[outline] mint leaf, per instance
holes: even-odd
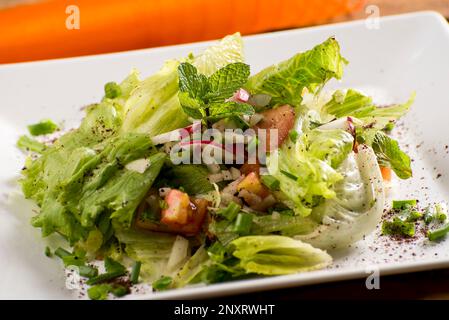
[[[205,97],[209,103],[214,102],[220,102],[230,97],[240,88],[246,83],[250,74],[250,69],[249,65],[239,62],[235,63],[229,64],[212,74],[208,80],[209,82],[210,92],[207,93]]]
[[[242,103],[232,102],[224,102],[222,103],[218,103],[210,105],[209,110],[209,115],[206,119],[215,121],[220,119],[234,116],[251,115],[255,113],[254,109],[251,105]]]
[[[253,114],[254,110],[252,106],[233,102],[225,102],[225,99],[231,97],[236,90],[242,87],[247,80],[250,72],[248,64],[240,63],[235,63],[229,64],[212,74],[209,78],[199,73],[195,67],[188,63],[183,63],[178,67],[179,81],[179,87],[180,91],[178,95],[179,100],[184,112],[189,116],[196,119],[218,120],[224,118],[237,115],[249,114]]]
[[[372,147],[378,159],[379,165],[386,167],[390,167],[396,174],[399,178],[403,179],[407,179],[412,176],[411,161],[408,155],[402,151],[399,147],[398,142],[391,138],[381,131],[378,131],[375,136]]]
[[[208,82],[207,77],[202,74],[199,74],[196,68],[190,63],[185,62],[178,65],[179,85],[179,90],[182,92],[187,92],[191,98],[197,98],[202,99],[209,90],[209,86]]]

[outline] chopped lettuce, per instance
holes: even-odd
[[[329,265],[332,261],[332,257],[323,250],[317,249],[304,242],[287,237],[272,235],[270,236],[251,236],[241,237],[235,240],[230,244],[233,249],[233,255],[239,259],[238,267],[243,269],[248,273],[253,273],[267,275],[280,275],[314,270],[323,268]]]
[[[336,196],[335,192],[332,187],[337,182],[343,179],[343,175],[335,170],[338,166],[348,155],[352,151],[353,139],[352,135],[342,130],[323,130],[315,129],[304,133],[294,142],[288,141],[284,144],[267,158],[268,172],[280,182],[280,189],[282,196],[286,197],[285,203],[299,215],[306,216],[310,214],[313,208],[319,204],[323,199],[330,199]]]
[[[377,106],[372,103],[372,99],[355,90],[350,89],[345,92],[339,90],[334,93],[330,101],[325,104],[321,110],[324,115],[328,114],[337,117],[350,116],[360,120],[364,123],[357,131],[364,143],[371,145],[374,139],[375,134],[389,125],[395,122],[409,111],[415,97],[414,93],[407,102],[403,104],[398,104],[387,106]]]
[[[122,227],[116,227],[116,236],[120,243],[124,244],[126,253],[129,257],[136,261],[140,261],[142,264],[140,274],[141,279],[145,281],[153,281],[159,278],[164,274],[176,236],[171,234],[158,233],[120,228]]]
[[[38,153],[42,153],[45,149],[46,148],[45,144],[42,143],[28,136],[24,135],[23,135],[18,139],[17,143],[17,147],[24,151],[30,151]]]
[[[199,165],[182,165],[176,165],[171,167],[165,177],[168,179],[170,185],[176,188],[182,187],[184,191],[191,195],[202,194],[215,190],[213,186],[208,179],[209,172],[207,168],[203,166]]]
[[[339,44],[334,38],[330,38],[318,45],[311,50],[297,54],[291,58],[278,64],[269,67],[261,71],[249,79],[245,86],[248,91],[253,94],[267,94],[272,97],[271,104],[282,104],[286,103],[295,106],[300,106],[302,99],[302,91],[305,88],[312,92],[321,87],[332,78],[340,79],[343,74],[343,68],[348,62],[341,56]]]

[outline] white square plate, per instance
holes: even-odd
[[[334,34],[340,43],[343,54],[350,62],[342,82],[331,82],[330,87],[349,87],[362,89],[380,103],[401,102],[406,100],[412,91],[416,91],[417,97],[411,111],[404,119],[399,138],[413,159],[414,177],[407,181],[396,181],[392,194],[396,198],[415,197],[425,203],[449,199],[449,155],[446,147],[449,143],[449,30],[446,20],[431,11],[412,14],[382,18],[378,29],[370,29],[361,21],[245,37],[246,61],[252,66],[252,73],[301,51],[307,50]],[[211,42],[201,43],[78,58],[7,65],[0,66],[0,151],[0,180],[1,186],[0,205],[0,298],[61,298],[78,298],[77,293],[66,289],[65,278],[60,261],[49,259],[43,254],[46,243],[40,236],[40,231],[29,226],[33,205],[22,198],[16,182],[25,157],[14,147],[18,136],[25,133],[26,125],[45,118],[66,122],[65,127],[69,128],[77,124],[82,115],[80,107],[102,99],[103,84],[112,80],[121,81],[134,66],[145,76],[157,71],[166,59],[185,56],[190,52],[199,52]],[[331,268],[314,272],[188,288],[155,294],[135,295],[130,298],[194,298],[206,297],[364,277],[375,266],[379,267],[381,275],[449,267],[449,240],[434,245],[422,240],[409,243],[397,243],[379,236],[378,231],[347,250],[332,253],[336,261]]]

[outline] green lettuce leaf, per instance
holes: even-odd
[[[400,149],[398,142],[391,138],[387,135],[381,131],[380,131],[375,134],[373,145],[372,146],[377,158],[380,165],[384,167],[388,167],[392,169],[400,179],[407,179],[412,176],[411,161],[409,156]]]
[[[333,94],[332,99],[323,106],[322,111],[323,114],[329,114],[338,118],[346,116],[350,116],[362,121],[363,126],[357,128],[357,130],[364,143],[371,145],[375,136],[378,131],[383,129],[388,125],[394,123],[408,112],[414,101],[415,95],[414,93],[405,104],[396,104],[382,107],[374,105],[371,98],[364,95],[354,90],[350,89],[345,92],[341,91],[337,91]]]
[[[314,129],[310,131],[302,134],[295,142],[291,141],[287,141],[276,151],[271,153],[267,159],[267,165],[269,173],[280,182],[280,187],[281,195],[286,198],[284,202],[299,215],[306,216],[310,214],[313,208],[317,205],[324,199],[330,199],[336,196],[333,185],[344,177],[334,169],[348,156],[352,150],[353,142],[353,136],[344,130],[324,130]]]
[[[127,100],[124,109],[124,120],[121,132],[139,132],[146,133],[152,136],[186,126],[188,123],[188,115],[196,118],[200,115],[195,111],[199,107],[190,105],[196,103],[196,96],[201,90],[190,97],[190,89],[197,90],[189,85],[185,86],[183,84],[179,85],[178,68],[181,65],[179,61],[173,60],[167,62],[160,71],[144,80],[131,92],[130,96]],[[236,33],[221,40],[218,44],[207,49],[197,57],[190,57],[184,60],[197,70],[197,74],[199,78],[210,75],[221,68],[231,63],[241,62],[243,58],[243,50],[240,34]],[[179,89],[186,94],[178,98]],[[186,69],[186,77],[189,71]],[[187,109],[187,113],[182,112]]]
[[[348,62],[341,56],[338,42],[334,38],[330,38],[321,44],[308,51],[297,54],[291,58],[278,64],[269,67],[250,77],[245,87],[251,94],[267,94],[271,96],[273,104],[282,104],[286,103],[295,106],[300,105],[302,100],[302,92],[305,87],[312,92],[323,85],[332,78],[341,79],[343,72],[343,68]]]
[[[215,190],[213,186],[208,179],[209,171],[206,167],[199,165],[182,165],[176,165],[171,168],[166,175],[167,178],[170,185],[176,188],[182,187],[184,191],[191,195],[202,194]]]
[[[287,237],[273,235],[269,236],[247,236],[239,238],[233,241],[231,245],[234,250],[232,254],[236,257],[240,259],[238,266],[243,269],[248,273],[253,273],[267,275],[280,275],[321,269],[331,264],[333,258],[324,251],[313,247],[307,243]]]
[[[124,244],[126,253],[131,259],[142,262],[140,277],[146,281],[154,281],[162,276],[169,259],[176,236],[171,234],[150,232],[131,229],[125,229],[117,225],[115,234],[120,243]]]

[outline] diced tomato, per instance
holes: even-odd
[[[263,185],[259,177],[258,173],[252,172],[251,172],[238,184],[237,189],[238,191],[245,190],[254,194],[262,198],[264,198],[270,194],[269,190]]]
[[[384,181],[389,181],[387,182],[391,181],[392,171],[391,173],[391,168],[380,166],[382,176]]]
[[[253,164],[245,163],[240,167],[240,170],[241,174],[246,175],[250,174],[252,172],[259,174],[260,168],[260,164],[258,163]]]
[[[290,130],[293,128],[295,120],[295,113],[293,108],[289,105],[283,105],[276,108],[267,110],[261,113],[264,117],[260,122],[255,125],[254,129],[258,132],[258,129],[266,129],[267,133],[266,138],[266,147],[267,151],[271,151],[278,148],[288,136]],[[270,147],[270,134],[271,130],[277,130],[278,136],[278,141],[274,142],[274,145]]]
[[[191,213],[190,200],[189,196],[185,193],[175,189],[171,189],[165,198],[165,201],[167,205],[167,208],[163,209],[161,215],[161,222],[168,224],[172,224],[174,223],[182,225],[186,224]]]
[[[171,224],[159,223],[145,219],[143,217],[144,208],[139,207],[138,214],[136,219],[135,226],[138,228],[156,232],[172,233],[179,234],[186,236],[193,236],[199,233],[207,215],[207,207],[209,206],[209,202],[204,199],[193,199],[189,204],[191,211],[191,215],[185,224],[169,223]]]

